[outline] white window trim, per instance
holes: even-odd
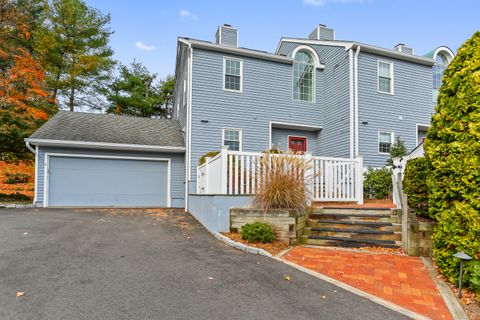
[[[228,92],[243,93],[243,60],[241,59],[236,58],[227,56],[223,56],[223,68],[222,81],[222,85],[223,91]],[[226,59],[240,62],[240,90],[226,89],[225,86],[226,65]]]
[[[394,132],[393,131],[385,130],[380,130],[378,131],[377,142],[377,146],[376,146],[378,154],[384,155],[388,155],[391,153],[381,152],[379,150],[380,138],[380,134],[383,133],[390,133],[391,135],[391,145],[393,145],[395,140],[394,136],[395,136]]]
[[[430,124],[426,124],[416,123],[416,140],[415,140],[417,145],[419,145],[418,138],[419,127],[420,128],[427,128],[427,132],[428,130],[431,126]]]
[[[168,166],[167,173],[167,207],[171,207],[171,158],[155,158],[145,157],[123,156],[102,155],[90,154],[77,154],[55,153],[46,152],[44,161],[44,186],[43,203],[43,207],[49,207],[49,185],[50,181],[49,177],[49,173],[50,158],[53,157],[83,158],[98,159],[117,159],[124,160],[147,161],[156,161],[167,162]]]
[[[225,135],[225,131],[239,131],[239,150],[240,152],[243,150],[243,146],[242,129],[240,128],[222,128],[222,136],[221,145],[222,147],[226,145],[224,145]]]
[[[316,103],[316,71],[319,66],[318,57],[318,56],[315,51],[311,48],[307,46],[299,46],[302,48],[296,48],[292,54],[293,63],[292,66],[292,78],[291,76],[292,82],[292,100],[295,101],[306,103]],[[294,85],[295,87],[294,78],[294,74],[295,54],[302,50],[307,51],[312,55],[314,62],[314,68],[312,72],[313,77],[312,82],[312,101],[303,100],[299,99],[295,99],[294,94]]]
[[[377,92],[383,94],[394,95],[394,65],[392,61],[380,60],[381,59],[377,60]],[[380,75],[379,70],[380,72],[380,66],[379,68],[380,63],[390,64],[391,86],[391,92],[386,92],[380,91]]]

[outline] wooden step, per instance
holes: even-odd
[[[316,213],[331,214],[329,213],[336,214],[348,214],[355,215],[359,214],[366,215],[370,214],[373,215],[383,214],[387,215],[391,215],[393,211],[389,209],[381,208],[370,208],[366,209],[362,208],[363,209],[357,208],[340,208],[326,207],[322,207],[320,208],[312,208],[310,212],[313,214]]]
[[[316,235],[307,236],[305,235],[301,237],[300,242],[307,245],[327,246],[340,247],[353,247],[357,248],[361,247],[376,246],[388,248],[397,248],[401,246],[401,242],[397,241],[389,240],[378,240],[358,239],[346,238],[342,237],[322,236],[314,236]]]
[[[377,215],[369,214],[355,214],[357,215],[339,213],[337,214],[330,213],[326,214],[310,214],[309,217],[311,219],[315,219],[319,221],[327,220],[346,221],[366,221],[377,222],[375,221],[382,222],[396,222],[397,219],[388,214],[375,214]]]
[[[338,228],[305,228],[303,234],[309,236],[313,235],[316,236],[335,237],[356,239],[373,240],[378,240],[401,241],[401,233],[397,233],[393,231],[389,230],[362,229],[357,230],[353,230]]]

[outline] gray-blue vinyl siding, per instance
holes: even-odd
[[[272,128],[272,142],[273,148],[283,150],[288,150],[288,136],[294,136],[305,137],[307,140],[307,152],[311,153],[314,155],[319,155],[317,149],[317,140],[320,132],[315,132],[299,130],[288,129],[278,128]]]
[[[389,156],[378,152],[378,131],[389,131],[394,132],[394,136],[400,136],[405,143],[408,150],[414,149],[417,145],[417,124],[429,124],[434,110],[431,101],[431,86],[432,68],[409,62],[385,58],[370,54],[361,52],[358,58],[359,80],[359,104],[358,108],[359,118],[359,154],[364,157],[365,166],[379,167],[384,165]],[[394,76],[394,94],[390,95],[378,92],[377,64],[379,60],[393,62]]]
[[[307,102],[294,100],[292,96],[292,64],[282,63],[244,57],[228,55],[223,53],[194,49],[193,54],[192,122],[191,148],[192,152],[191,161],[191,180],[196,180],[196,167],[200,156],[209,151],[218,150],[222,147],[222,128],[237,128],[242,130],[243,151],[260,152],[268,148],[270,143],[269,139],[270,121],[317,126],[322,126],[322,108],[326,98],[323,93],[324,79],[324,71],[316,70],[316,102]],[[233,57],[243,60],[243,92],[231,92],[223,90],[223,57]]]
[[[120,151],[110,150],[89,149],[81,148],[68,148],[46,147],[38,147],[37,160],[38,164],[37,171],[36,191],[37,197],[37,204],[42,206],[45,194],[44,186],[45,180],[45,153],[51,153],[66,154],[81,155],[127,157],[152,158],[166,158],[171,159],[171,175],[170,179],[171,183],[170,187],[171,201],[171,207],[184,207],[185,190],[184,161],[184,153],[143,152]]]
[[[222,26],[220,28],[221,35],[221,39],[218,40],[220,40],[222,45],[225,45],[233,47],[237,47],[238,34],[238,30],[233,28]]]
[[[178,51],[176,64],[175,81],[174,101],[173,110],[173,119],[178,120],[180,124],[182,129],[186,129],[187,113],[188,89],[188,47],[185,43],[178,42]]]
[[[308,45],[319,54],[320,63],[325,64],[325,69],[321,72],[323,79],[322,85],[317,93],[317,100],[322,104],[321,113],[321,122],[322,130],[318,137],[317,150],[320,156],[343,157],[350,157],[350,107],[349,66],[349,56],[344,47],[338,46]],[[279,54],[290,56],[297,46],[302,45],[301,43],[283,42],[279,50]]]

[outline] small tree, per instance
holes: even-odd
[[[391,146],[390,151],[390,158],[386,160],[388,161],[385,163],[389,166],[393,166],[393,158],[400,157],[404,156],[408,154],[408,151],[403,140],[401,140],[400,136],[397,136],[394,144]]]
[[[455,280],[458,275],[458,259],[454,258],[453,254],[461,250],[471,255],[476,255],[480,259],[480,102],[480,32],[477,31],[473,36],[462,45],[457,54],[444,73],[443,83],[440,89],[435,114],[432,119],[432,126],[428,131],[424,146],[426,156],[431,164],[432,170],[427,179],[429,194],[430,215],[436,217],[439,222],[434,235],[434,256],[438,265],[443,273],[451,280]]]

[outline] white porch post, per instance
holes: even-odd
[[[314,181],[313,177],[314,175],[314,169],[312,163],[312,154],[310,153],[306,153],[304,157],[305,161],[308,166],[304,174],[305,176],[307,193],[312,197],[313,197],[313,193],[314,187],[313,185]],[[312,203],[308,203],[309,206]]]
[[[363,186],[363,159],[360,155],[358,158],[357,156],[357,180],[356,178],[357,184],[356,190],[357,194],[356,195],[358,204],[362,204],[364,203]]]
[[[211,159],[210,157],[206,157],[205,168],[205,178],[204,182],[205,186],[205,194],[209,194],[210,193],[209,170],[210,163]]]
[[[221,150],[221,193],[223,194],[227,194],[228,182],[228,147],[223,146]]]

